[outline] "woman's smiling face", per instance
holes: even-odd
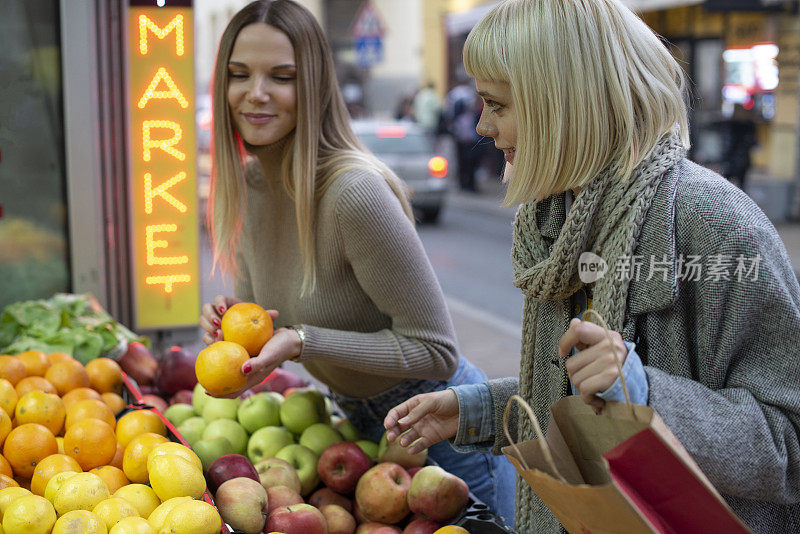
[[[297,91],[296,82],[297,72],[294,49],[287,35],[274,27],[263,23],[255,23],[242,28],[237,37],[228,64],[228,85],[227,98],[234,126],[245,142],[255,146],[264,146],[280,140],[295,129],[297,121]]]
[[[499,82],[488,80],[476,80],[476,88],[484,103],[479,122],[476,129],[480,135],[493,138],[496,147],[504,152],[505,159],[509,164],[513,163],[516,150],[517,134],[516,115],[513,105],[510,84],[506,82]]]

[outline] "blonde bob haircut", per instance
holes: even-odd
[[[297,72],[297,126],[289,136],[281,172],[282,185],[294,201],[303,270],[302,294],[309,294],[316,286],[316,260],[314,238],[315,205],[333,181],[344,173],[358,169],[368,169],[381,174],[399,200],[407,216],[413,221],[412,212],[401,182],[394,173],[361,145],[352,130],[348,113],[337,82],[332,53],[321,27],[307,9],[290,0],[261,0],[248,4],[232,18],[221,36],[214,74],[212,102],[213,114],[212,174],[207,225],[212,236],[214,265],[220,265],[225,272],[238,276],[239,270],[237,253],[246,206],[245,183],[246,152],[243,140],[235,130],[227,101],[228,83],[228,65],[236,39],[242,28],[255,23],[264,23],[286,34],[294,49]]]
[[[477,79],[510,83],[517,128],[516,158],[510,172],[505,204],[509,205],[544,199],[553,194],[584,186],[606,168],[625,181],[664,135],[677,130],[685,147],[689,144],[684,72],[661,41],[645,23],[617,0],[506,0],[495,7],[472,29],[464,46],[463,57],[466,73]]]

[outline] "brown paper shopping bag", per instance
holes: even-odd
[[[729,507],[659,416],[650,407],[628,403],[606,402],[599,415],[578,396],[565,397],[550,407],[551,417],[546,436],[542,433],[535,415],[522,397],[512,396],[506,408],[503,425],[510,443],[503,451],[523,478],[570,533],[591,534],[609,533],[628,534],[651,533],[708,534],[736,534],[750,532]],[[532,422],[538,439],[515,444],[508,431],[508,416],[513,402],[519,403]],[[626,398],[628,394],[623,380]]]

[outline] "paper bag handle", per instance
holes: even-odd
[[[557,477],[560,481],[565,482],[554,463],[550,449],[539,424],[538,419],[528,403],[520,395],[513,395],[509,400],[505,408],[503,419],[503,426],[505,435],[515,453],[525,470],[530,470],[530,468],[517,446],[516,442],[511,437],[508,426],[508,420],[512,404],[515,401],[524,409],[532,423],[543,455],[544,460],[550,469],[553,475]]]
[[[605,321],[599,312],[589,308],[583,314],[582,320],[587,320],[588,315],[594,315],[599,322],[599,324],[604,330],[613,352],[615,362],[618,370],[618,374],[625,398],[625,402],[633,411],[633,407],[631,403],[628,389],[625,380],[620,359],[616,349],[608,327]]]

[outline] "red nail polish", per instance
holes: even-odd
[[[218,327],[221,325],[220,321],[217,319],[213,319],[213,324]]]
[[[242,369],[244,373],[244,374],[248,374],[251,372],[252,368],[251,364],[248,362],[244,364]]]
[[[225,310],[226,309],[222,306],[221,305],[218,309],[220,314],[224,314]]]

